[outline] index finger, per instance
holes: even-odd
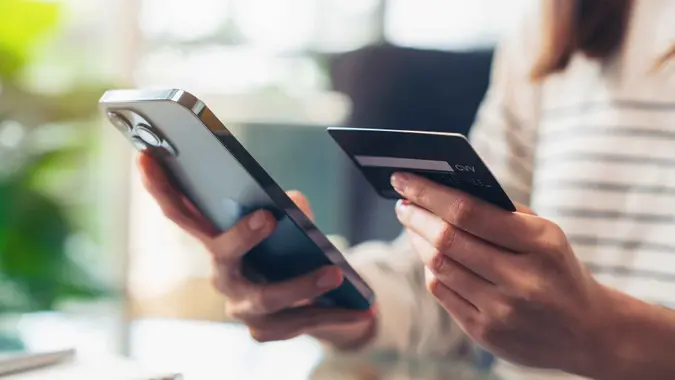
[[[173,187],[160,165],[150,156],[146,154],[140,154],[137,161],[143,184],[147,191],[156,201],[158,205],[166,217],[175,223],[180,227],[201,241],[205,241],[210,237],[215,235],[216,231],[214,227],[197,211],[192,209],[186,198]]]
[[[532,250],[546,231],[546,224],[539,218],[529,213],[527,209],[522,208],[517,212],[511,213],[461,191],[440,185],[424,178],[407,173],[395,173],[392,177],[392,185],[404,198],[442,218],[447,222],[464,231],[491,243],[516,252],[526,252]]]

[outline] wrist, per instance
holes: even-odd
[[[611,288],[600,285],[601,299],[605,299],[601,314],[595,317],[599,320],[591,328],[589,332],[590,338],[584,352],[583,368],[576,373],[597,380],[614,379],[614,374],[623,371],[617,367],[624,364],[625,358],[632,356],[631,349],[632,345],[626,341],[625,329],[629,322],[630,317],[626,312],[627,296]]]
[[[377,323],[375,315],[365,320],[344,326],[338,326],[322,328],[309,334],[318,340],[323,344],[333,350],[342,352],[357,351],[364,348],[374,339],[377,332]]]
[[[675,313],[661,307],[649,304],[610,288],[604,288],[608,299],[607,308],[603,310],[602,321],[594,337],[596,341],[589,353],[586,367],[582,375],[598,380],[630,380],[639,378],[660,379],[668,379],[675,378],[675,363],[671,358],[675,345]]]

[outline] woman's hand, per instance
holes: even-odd
[[[500,357],[526,366],[557,369],[580,374],[588,371],[589,362],[606,344],[602,326],[607,322],[606,313],[612,298],[610,291],[595,281],[576,258],[564,233],[556,224],[535,215],[523,206],[515,213],[507,212],[462,193],[409,174],[394,174],[391,183],[406,200],[398,202],[397,214],[427,269],[427,287],[470,337]]]
[[[249,282],[242,273],[242,257],[275,230],[275,218],[267,212],[258,211],[246,217],[225,233],[219,234],[184,196],[171,185],[161,168],[150,156],[141,154],[138,161],[144,185],[157,202],[168,219],[199,240],[212,255],[214,270],[213,284],[225,297],[229,316],[247,325],[253,338],[262,342],[290,339],[302,334],[310,334],[339,348],[350,348],[367,340],[369,332],[373,330],[374,318],[372,312],[363,312],[313,307],[310,301],[339,286],[343,280],[340,270],[336,267],[325,267],[301,277],[280,283],[260,284]],[[311,216],[309,204],[301,193],[289,194],[304,212]]]

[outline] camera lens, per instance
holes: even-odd
[[[132,126],[131,125],[125,117],[118,113],[114,112],[108,112],[107,115],[111,123],[119,130],[125,133],[126,133],[132,130]]]
[[[141,124],[136,127],[136,135],[141,139],[147,144],[156,147],[162,146],[162,141],[156,134],[151,131],[149,126]]]

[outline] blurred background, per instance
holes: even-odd
[[[318,226],[343,248],[370,239],[391,239],[399,233],[391,202],[379,200],[330,141],[323,128],[330,125],[467,132],[487,85],[493,46],[500,36],[514,28],[530,0],[190,0],[0,0],[0,350],[73,344],[93,352],[104,350],[133,352],[133,322],[153,319],[224,321],[222,299],[209,287],[210,261],[197,244],[168,223],[141,188],[133,164],[133,151],[97,111],[97,100],[105,89],[131,87],[181,87],[202,98],[284,188],[303,190],[314,204]]]

